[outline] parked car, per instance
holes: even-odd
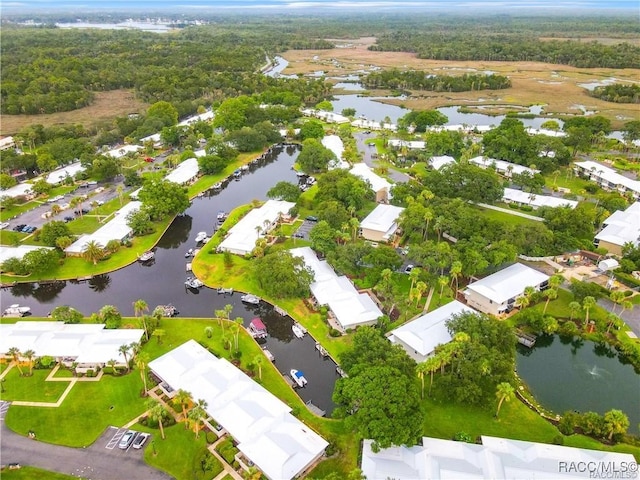
[[[295,232],[293,235],[294,237],[299,238],[304,238],[304,234],[300,232]]]
[[[64,221],[68,223],[69,222],[75,219],[73,218],[75,217],[69,216],[65,216],[64,219]]]
[[[21,232],[24,227],[26,227],[26,224],[20,224],[14,227],[13,226],[13,230],[17,232]]]
[[[413,270],[414,266],[415,265],[410,264],[406,266],[404,270],[404,273],[409,274]]]
[[[4,222],[0,223],[0,230],[9,227],[9,223],[7,222]]]
[[[149,435],[150,434],[144,433],[140,433],[135,439],[132,445],[133,449],[141,449],[142,447],[145,443]]]
[[[119,448],[125,450],[129,448],[134,440],[136,433],[135,431],[129,430],[122,437],[118,445]]]
[[[306,220],[312,222],[317,222],[318,220],[319,219],[315,216],[311,216],[311,215],[306,217]]]
[[[147,157],[143,160],[146,162],[150,163],[154,162],[154,159],[150,157]]]

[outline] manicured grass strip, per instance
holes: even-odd
[[[1,476],[3,480],[34,480],[38,479],[55,480],[77,480],[84,477],[78,477],[45,470],[39,468],[27,466],[21,466],[20,469],[11,470],[7,468],[3,470]]]
[[[51,371],[50,369],[44,370],[33,370],[33,376],[20,376],[18,368],[14,366],[10,372],[6,375],[2,385],[1,399],[9,401],[22,401],[45,402],[55,403],[59,398],[68,386],[68,382],[46,382],[45,380]],[[24,364],[21,368],[27,375],[28,367]]]
[[[476,207],[481,214],[486,218],[499,221],[505,223],[513,225],[519,225],[530,224],[535,221],[516,215],[494,210]],[[522,212],[530,215],[532,212]]]
[[[145,399],[140,396],[143,382],[136,371],[121,377],[103,376],[99,382],[77,382],[59,408],[12,406],[8,411],[5,421],[7,426],[18,434],[26,435],[30,429],[37,433],[38,440],[73,447],[83,447],[91,444],[109,425],[122,426],[140,414],[145,410]],[[68,382],[56,382],[66,387]]]

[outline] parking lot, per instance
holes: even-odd
[[[110,427],[98,441],[97,444],[99,447],[103,443],[106,450],[113,451],[119,456],[123,453],[134,454],[141,456],[143,455],[142,453],[150,440],[150,434],[127,429],[128,428],[122,428]],[[126,447],[121,444],[124,436],[129,431],[134,432]],[[136,440],[143,438],[145,438],[144,444],[140,447],[134,449],[134,444],[136,444]]]
[[[311,230],[318,222],[307,220],[305,219],[298,229],[294,233],[294,237],[309,240],[309,234]]]

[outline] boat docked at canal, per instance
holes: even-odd
[[[289,372],[291,377],[298,386],[302,388],[306,386],[308,382],[306,378],[305,379],[304,374],[301,370],[293,369]]]
[[[179,314],[179,312],[176,307],[171,304],[166,304],[168,305],[159,305],[155,308],[157,309],[161,309],[164,317],[173,317]]]
[[[303,326],[296,322],[294,322],[292,326],[292,330],[294,334],[297,338],[302,339],[307,332],[307,331]]]
[[[196,243],[199,243],[204,242],[207,237],[207,233],[203,231],[202,231],[198,233],[195,239]]]
[[[261,319],[256,317],[251,321],[249,325],[248,330],[252,337],[258,339],[267,337],[267,329],[265,325]]]
[[[186,287],[193,289],[198,289],[205,285],[202,281],[195,277],[188,277],[184,282]]]
[[[142,263],[145,262],[152,260],[155,256],[155,253],[152,251],[146,251],[138,257],[138,261]]]
[[[3,313],[3,316],[8,317],[22,317],[30,313],[31,308],[27,306],[21,306],[18,304],[13,304],[6,308]]]
[[[246,294],[241,297],[241,301],[248,304],[257,305],[260,303],[260,297],[250,294]]]
[[[185,258],[188,258],[194,255],[194,251],[191,247],[185,254]]]
[[[223,211],[219,211],[216,217],[218,222],[222,223],[226,219],[228,215],[227,213]]]

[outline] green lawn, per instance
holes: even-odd
[[[486,218],[496,220],[501,222],[510,224],[515,225],[530,224],[535,221],[522,217],[504,212],[487,209],[480,207],[476,207],[479,212]],[[522,212],[530,215],[532,212]]]
[[[46,382],[45,379],[52,369],[42,370],[33,369],[33,376],[20,376],[19,370],[14,366],[5,377],[2,385],[3,391],[0,395],[1,400],[16,401],[27,401],[48,402],[55,403],[59,398],[67,387],[69,382]],[[28,367],[23,366],[23,371],[28,374]]]
[[[16,216],[33,209],[41,205],[41,202],[36,201],[32,200],[19,205],[16,205],[10,208],[3,208],[0,212],[0,221],[4,222]]]
[[[1,476],[3,480],[77,480],[84,477],[78,477],[45,470],[39,468],[27,466],[23,466],[19,469],[11,470],[3,468]]]
[[[130,374],[120,377],[105,375],[97,382],[77,382],[59,408],[14,406],[9,409],[5,420],[8,427],[19,434],[26,435],[30,429],[36,432],[39,440],[51,443],[75,447],[83,447],[91,444],[109,425],[122,426],[145,410],[145,399],[140,396],[142,381],[136,371]],[[66,388],[67,382],[55,382]]]
[[[556,186],[570,189],[572,193],[584,195],[585,186],[595,183],[576,176],[569,172],[572,167],[565,167],[560,169],[561,173],[557,178],[557,182],[554,183],[554,179],[552,175],[547,175],[545,178],[547,187],[552,188]]]

